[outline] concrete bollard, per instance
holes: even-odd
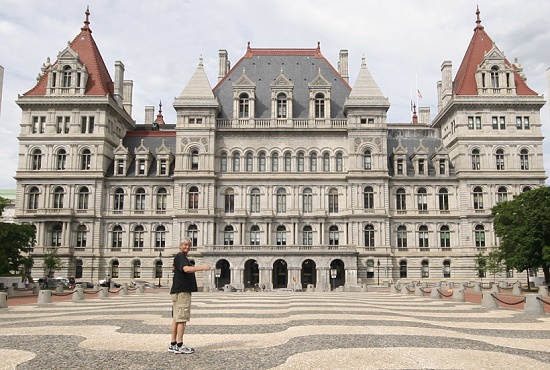
[[[76,287],[78,288],[75,288],[74,292],[72,295],[72,301],[77,301],[84,300],[84,289],[80,287]]]
[[[128,295],[128,284],[126,283],[122,283],[120,288],[119,293],[120,296],[124,296]]]
[[[498,309],[498,305],[496,300],[493,296],[494,292],[483,292],[482,295],[482,304],[481,302],[482,307],[489,309]]]
[[[546,304],[539,299],[543,298],[538,294],[529,294],[525,296],[524,313],[532,315],[544,315],[545,313],[544,308],[544,304]]]
[[[312,284],[307,284],[306,291],[307,292],[314,292],[314,285]]]
[[[13,286],[10,286],[6,288],[6,292],[8,296],[9,297],[13,297],[15,294],[15,290]]]
[[[62,293],[64,290],[63,286],[59,285],[57,285],[55,289],[55,292],[58,293]]]
[[[52,291],[48,290],[40,290],[38,296],[37,304],[43,304],[52,303]]]
[[[136,293],[143,294],[145,291],[145,286],[141,284],[137,286],[137,288]]]
[[[420,286],[415,286],[414,294],[417,296],[423,296],[424,294],[422,290],[422,287]]]
[[[7,308],[8,306],[8,296],[6,292],[0,292],[0,308]]]
[[[521,295],[522,293],[521,283],[520,282],[516,282],[513,286],[512,293],[514,295]]]
[[[500,288],[497,284],[493,284],[491,287],[491,292],[496,293],[500,293]]]
[[[549,296],[549,290],[548,286],[539,286],[538,295],[539,293],[542,297],[546,297]]]
[[[424,281],[421,286],[423,287],[421,288],[427,288],[428,287],[428,283]]]
[[[498,284],[500,288],[506,288],[508,287],[508,283],[505,281],[499,281]]]
[[[390,293],[392,294],[396,294],[400,293],[400,288],[399,290],[395,284],[392,284],[390,288]]]
[[[360,291],[362,292],[366,292],[368,291],[368,287],[367,284],[363,283],[361,285]]]
[[[109,298],[109,288],[107,287],[101,287],[99,290],[98,294],[98,298]]]
[[[225,284],[224,287],[224,292],[228,293],[232,292],[232,288],[230,284]]]
[[[440,293],[439,292],[440,288],[436,286],[434,286],[431,290],[430,297],[434,299],[442,299],[442,297]]]
[[[479,282],[475,282],[474,285],[474,292],[482,292],[482,290],[481,283]]]
[[[409,295],[409,287],[406,285],[401,285],[401,294],[408,295]]]
[[[454,302],[465,302],[465,292],[464,288],[457,288],[459,289],[454,289],[453,291],[451,300]]]
[[[34,294],[38,294],[40,290],[40,289],[39,285],[34,285],[33,288],[32,293]]]

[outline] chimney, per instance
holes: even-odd
[[[437,89],[438,107],[438,111],[439,113],[442,109],[442,81],[438,81],[437,84]]]
[[[442,78],[442,89],[441,94],[442,92],[441,98],[443,108],[452,97],[452,61],[444,61],[441,66]]]
[[[4,69],[1,65],[0,67],[0,112],[1,114],[2,97],[3,84],[4,74]]]
[[[419,114],[418,120],[419,124],[423,124],[429,126],[431,121],[430,112],[430,108],[428,107],[419,107],[419,111],[418,116]]]
[[[222,80],[228,72],[229,67],[228,54],[226,50],[219,50],[219,69],[218,82]]]
[[[348,83],[349,83],[349,79],[348,60],[348,50],[340,50],[339,57],[338,67],[338,71],[344,80]]]
[[[123,83],[123,107],[130,116],[132,115],[132,109],[133,101],[132,103],[133,95],[133,81],[131,80],[124,80]]]
[[[123,96],[124,92],[124,72],[125,68],[122,62],[120,61],[115,61],[115,70],[114,93],[114,97],[116,102],[122,107]]]
[[[145,117],[144,124],[152,124],[154,120],[154,106],[145,106]]]

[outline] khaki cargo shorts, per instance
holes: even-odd
[[[173,320],[177,322],[186,322],[190,321],[191,297],[191,293],[187,292],[181,292],[179,293],[171,294],[173,304],[172,311]]]

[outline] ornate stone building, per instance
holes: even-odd
[[[230,283],[237,286],[300,287],[313,283],[318,289],[401,280],[474,280],[474,257],[496,245],[490,207],[545,182],[540,113],[545,100],[527,86],[520,64],[510,63],[484,30],[478,17],[472,38],[454,79],[450,61],[441,65],[442,80],[438,83],[438,111],[433,121],[426,107],[408,124],[389,123],[385,117],[390,105],[363,61],[353,87],[349,83],[347,50],[340,51],[337,69],[322,55],[320,46],[310,49],[270,49],[250,48],[232,68],[226,51],[219,50],[219,78],[213,89],[200,62],[192,78],[172,104],[177,114],[176,123],[165,123],[160,109],[155,120],[153,107],[146,107],[145,124],[136,124],[132,117],[132,81],[124,81],[124,64],[116,61],[113,82],[90,32],[88,13],[80,33],[57,57],[57,61],[44,63],[37,85],[16,100],[22,110],[16,208],[17,221],[34,224],[37,231],[34,274],[41,275],[41,255],[55,247],[66,266],[59,274],[73,274],[84,280],[98,280],[109,274],[119,280],[167,278],[181,237],[188,236],[193,240],[192,259],[218,267],[200,276],[202,284],[209,287]]]

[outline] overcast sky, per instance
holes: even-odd
[[[54,0],[0,0],[0,64],[5,68],[0,121],[0,189],[15,189],[15,174],[18,158],[18,137],[22,113],[15,103],[16,97],[34,87],[40,68],[48,56],[54,62],[58,53],[80,32],[85,16],[86,5],[90,5],[90,24],[94,38],[114,81],[114,61],[121,60],[126,68],[125,79],[134,80],[133,101],[133,117],[137,123],[144,123],[144,106],[163,104],[163,115],[167,123],[175,123],[175,112],[172,107],[174,97],[178,96],[194,72],[201,55],[212,88],[217,82],[219,49],[226,49],[233,67],[244,54],[249,40],[252,48],[314,48],[321,42],[321,53],[337,69],[339,49],[348,49],[350,84],[354,84],[364,55],[369,70],[391,104],[388,116],[389,123],[410,122],[410,94],[418,88],[423,95],[419,106],[430,106],[433,119],[437,113],[436,83],[441,79],[440,65],[446,60],[452,61],[454,78],[472,36],[476,18],[476,4],[480,6],[482,26],[511,63],[517,57],[524,68],[528,85],[539,94],[547,94],[546,70],[550,67],[550,0],[532,0],[521,2],[514,0],[487,1],[393,0],[376,1],[364,0],[230,0],[122,0],[112,1]],[[545,142],[545,164],[550,162],[549,112],[546,105],[541,112]]]

